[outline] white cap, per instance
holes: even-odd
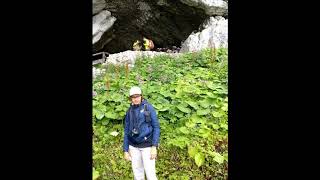
[[[129,96],[131,96],[135,94],[141,94],[141,89],[139,87],[135,86],[131,88],[129,94]]]

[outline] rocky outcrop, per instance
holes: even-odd
[[[101,37],[104,33],[110,29],[116,20],[116,18],[111,16],[111,14],[109,11],[105,10],[103,11],[102,11],[98,14],[93,17],[93,44],[94,44],[98,41],[99,41]]]
[[[227,15],[228,9],[228,5],[227,1],[219,0],[179,0],[183,3],[187,4],[187,5],[202,9],[204,10],[207,15],[214,16],[218,15],[223,16]]]
[[[106,6],[106,4],[105,0],[93,0],[93,15],[97,14],[103,10]]]
[[[119,52],[121,53],[110,54],[107,58],[104,64],[102,65],[106,65],[110,63],[113,64],[123,64],[128,63],[130,67],[133,67],[136,59],[139,57],[147,57],[152,58],[156,56],[163,55],[167,55],[175,57],[176,57],[182,54],[178,53],[167,53],[163,52],[147,51],[135,51],[127,50],[129,51]]]
[[[105,10],[106,6],[107,5],[105,0],[93,0],[93,27],[93,35],[92,39],[93,43],[93,49],[95,50],[100,49],[106,44],[111,41],[114,36],[113,37],[112,31],[112,27],[116,19],[115,17],[111,16],[111,12],[107,10]]]
[[[223,47],[227,48],[228,46],[228,22],[229,21],[222,17],[217,16],[219,17],[213,18],[215,17],[211,17],[204,22],[200,28],[200,29],[204,29],[203,30],[197,33],[192,33],[182,44],[180,52],[189,52],[198,51],[204,48]]]

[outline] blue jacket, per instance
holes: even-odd
[[[158,146],[160,134],[160,127],[156,112],[153,106],[150,104],[145,100],[144,99],[138,107],[131,105],[130,106],[130,107],[126,114],[125,118],[124,137],[123,148],[124,152],[128,152],[129,148],[129,144],[130,145],[137,147],[143,147]],[[138,114],[137,123],[138,129],[139,127],[139,134],[135,136],[132,132],[133,126],[133,117],[131,117],[135,114]],[[144,104],[147,104],[147,110],[150,111],[151,122],[146,122],[144,111]]]

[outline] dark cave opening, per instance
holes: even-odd
[[[203,10],[188,6],[178,1],[166,1],[170,4],[166,6],[160,6],[155,3],[157,2],[150,2],[143,4],[131,3],[121,4],[119,0],[117,4],[112,7],[118,10],[112,9],[112,15],[116,17],[117,19],[113,26],[112,30],[104,35],[101,39],[100,45],[102,48],[93,51],[94,53],[101,52],[107,52],[111,54],[122,52],[128,50],[133,50],[132,46],[136,40],[140,40],[144,37],[152,40],[154,44],[154,51],[168,51],[166,50],[178,51],[181,44],[192,32],[198,31],[201,23],[208,17]],[[147,6],[151,7],[143,9],[142,6]]]

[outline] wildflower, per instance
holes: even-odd
[[[115,136],[117,136],[119,133],[115,131],[114,131],[110,133],[110,135]]]
[[[95,96],[97,95],[97,92],[95,91],[94,90],[92,95]]]

